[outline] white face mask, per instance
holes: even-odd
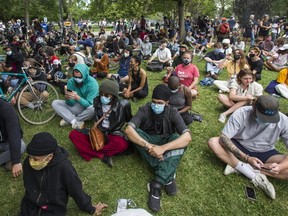
[[[12,55],[12,51],[8,51],[5,53],[9,56]]]
[[[124,57],[127,57],[125,58],[129,57],[129,54],[128,53],[124,53]]]

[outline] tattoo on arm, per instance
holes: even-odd
[[[235,156],[240,159],[246,160],[246,155],[236,147],[232,141],[226,136],[222,134],[220,137],[219,141],[223,148],[224,148],[234,154],[234,156]]]

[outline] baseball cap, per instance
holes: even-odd
[[[279,122],[280,118],[279,113],[279,100],[276,98],[270,95],[263,95],[259,97],[258,97],[255,103],[256,113],[257,118],[260,118],[262,122],[275,123]]]
[[[279,50],[284,51],[284,50],[288,50],[288,44],[284,44],[283,46],[279,48]]]

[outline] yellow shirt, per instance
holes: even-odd
[[[230,77],[234,75],[235,74],[233,73],[238,74],[241,69],[240,66],[240,64],[234,64],[236,63],[232,61],[234,60],[228,60],[224,62],[223,66],[227,69],[228,75]],[[245,63],[244,69],[248,69],[250,67],[246,64]]]
[[[286,69],[282,69],[279,73],[277,78],[277,82],[280,83],[286,83],[284,84],[288,85],[288,68],[284,68]]]

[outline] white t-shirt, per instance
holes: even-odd
[[[110,124],[110,122],[108,118],[109,118],[110,114],[109,112],[104,118],[102,122],[102,127],[107,128],[109,128]],[[103,115],[108,112],[111,108],[111,105],[106,105],[102,104],[102,109]]]
[[[288,117],[283,114],[284,113],[279,112],[280,116],[280,121],[277,123],[263,124],[259,124],[256,120],[254,112],[252,106],[245,106],[238,109],[231,115],[222,131],[224,135],[231,139],[231,138],[235,139],[244,147],[248,150],[254,152],[264,152],[269,151],[275,148],[275,145],[280,137],[288,148]]]
[[[245,90],[237,83],[236,79],[232,79],[229,86],[229,89],[236,89],[236,94],[240,96],[243,96],[250,95],[258,97],[262,95],[263,93],[263,86],[255,81],[249,84],[248,88],[245,89]]]
[[[171,52],[168,48],[164,48],[162,51],[159,47],[154,53],[153,56],[154,57],[156,58],[157,56],[158,60],[166,60],[167,58],[171,60]]]

